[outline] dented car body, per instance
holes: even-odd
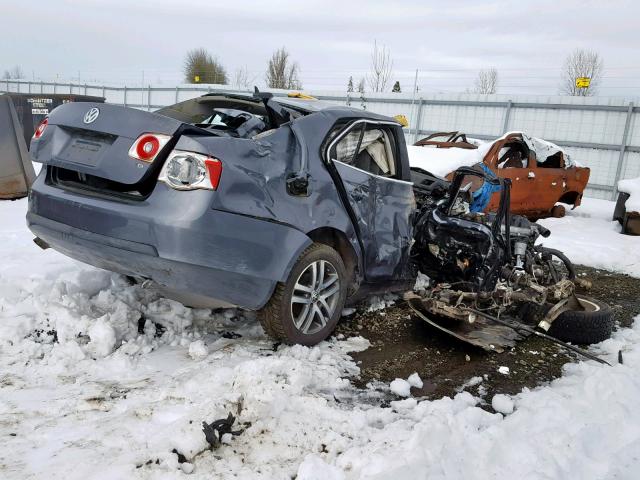
[[[338,317],[347,296],[352,299],[371,291],[403,290],[414,278],[408,263],[413,228],[410,221],[415,205],[402,126],[387,117],[315,101],[290,98],[275,99],[267,94],[241,96],[211,94],[151,113],[105,104],[66,104],[54,110],[31,142],[32,160],[45,164],[31,191],[27,220],[31,231],[47,245],[83,262],[145,280],[152,280],[165,294],[192,306],[236,306],[260,311],[273,297],[277,284],[286,283],[303,254],[314,244],[326,245],[339,254],[341,260],[318,259],[297,277],[299,288],[326,275],[329,281],[308,288],[302,312],[291,302],[291,313],[299,313],[312,331]],[[333,275],[339,275],[341,297],[322,297]],[[288,340],[314,343],[319,336],[310,336]]]
[[[41,248],[51,247],[77,260],[128,276],[190,306],[214,308],[232,305],[256,311],[266,333],[282,341],[312,345],[330,336],[346,304],[371,293],[405,291],[414,286],[419,270],[432,278],[431,295],[422,298],[434,316],[450,315],[469,331],[469,310],[455,298],[465,298],[495,305],[511,306],[518,295],[534,299],[536,318],[551,323],[544,311],[550,292],[565,303],[563,314],[573,293],[569,278],[560,277],[551,263],[554,252],[536,249],[532,243],[543,230],[521,218],[512,225],[509,210],[510,181],[471,169],[461,169],[452,183],[410,166],[402,127],[397,121],[373,113],[300,98],[277,98],[258,92],[251,95],[210,94],[150,113],[106,104],[67,104],[56,109],[37,129],[31,144],[32,159],[44,164],[30,192],[27,222]],[[497,215],[468,210],[475,179],[501,188]],[[506,329],[489,326],[483,329],[471,328],[471,336],[484,335],[484,344],[507,345],[523,336],[512,332],[499,342]],[[526,289],[512,285],[517,280],[526,282]],[[538,283],[549,284],[540,291]]]
[[[510,179],[512,184],[511,197],[511,208],[513,213],[526,216],[532,219],[542,218],[550,216],[563,217],[565,209],[560,203],[575,207],[580,205],[583,193],[589,180],[590,170],[574,162],[556,145],[527,135],[521,132],[513,132],[495,140],[481,160],[486,167],[498,177]],[[434,134],[419,141],[414,145],[436,148],[478,149],[478,145],[467,140],[466,136],[458,131]],[[497,210],[500,195],[495,192],[484,210],[488,212]],[[448,176],[449,180],[454,175],[452,171]]]

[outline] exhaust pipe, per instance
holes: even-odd
[[[42,249],[45,250],[51,248],[49,244],[45,241],[42,239],[38,237],[35,237],[33,240],[34,243]]]

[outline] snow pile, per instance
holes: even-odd
[[[589,198],[583,198],[582,205],[573,210],[568,210],[565,218],[549,218],[538,221],[552,232],[549,238],[540,238],[539,242],[548,247],[562,250],[574,263],[628,274],[640,278],[640,238],[621,234],[621,225],[612,219],[615,202]]]
[[[391,392],[399,396],[404,397],[409,397],[411,394],[410,387],[414,387],[419,389],[423,387],[423,382],[417,372],[413,372],[406,380],[399,378],[397,378],[391,382],[389,386]]]
[[[408,397],[411,395],[410,391],[411,385],[408,381],[400,378],[397,378],[391,382],[389,386],[391,391],[395,394],[402,397]]]
[[[635,406],[640,400],[640,325],[623,330],[596,348],[614,367],[588,362],[566,365],[564,376],[546,386],[512,396],[493,397],[493,408],[508,415],[488,412],[477,405],[482,401],[467,392],[431,402],[408,397],[381,408],[389,391],[356,390],[348,379],[360,371],[348,353],[369,347],[365,339],[330,340],[314,347],[279,345],[265,337],[253,314],[231,310],[220,312],[190,309],[129,283],[124,277],[84,266],[50,250],[40,251],[24,225],[25,201],[0,203],[0,439],[0,476],[4,479],[55,478],[182,478],[185,472],[195,479],[224,478],[280,479],[433,478],[636,478],[640,463],[640,411]],[[245,430],[214,451],[209,450],[200,423],[225,418],[230,411],[237,417],[236,428]],[[605,219],[575,216],[567,218],[600,225]],[[402,385],[419,387],[420,377],[412,375]],[[623,350],[625,365],[616,364],[618,350]],[[620,234],[614,240],[601,236],[601,241],[622,244]]]
[[[626,193],[630,195],[625,204],[626,212],[640,212],[640,177],[637,178],[621,180],[618,183],[618,191]]]
[[[496,394],[492,399],[492,408],[497,412],[505,414],[509,414],[513,413],[514,409],[514,401],[510,396],[502,394]]]
[[[193,342],[189,346],[188,353],[191,358],[195,360],[201,360],[205,358],[208,354],[208,350],[206,344],[202,340],[198,340]]]
[[[423,382],[418,373],[414,371],[414,373],[410,375],[407,379],[408,382],[411,386],[419,389],[423,387]]]

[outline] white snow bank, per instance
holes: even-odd
[[[231,310],[217,313],[189,309],[126,282],[121,276],[88,267],[34,245],[24,223],[26,201],[0,202],[0,477],[4,479],[41,479],[181,478],[191,470],[191,478],[311,479],[518,478],[636,478],[640,464],[640,388],[640,325],[621,331],[596,349],[614,364],[622,348],[625,364],[606,367],[590,361],[565,366],[565,376],[548,385],[510,397],[515,411],[505,417],[478,408],[479,400],[467,392],[432,402],[406,398],[382,409],[382,392],[354,389],[347,378],[360,370],[347,352],[366,349],[369,343],[361,338],[327,341],[315,347],[279,346],[264,336],[253,315]],[[200,424],[227,416],[234,412],[244,432],[213,452],[208,450]],[[625,236],[592,235],[592,245],[598,252],[607,242],[622,246]],[[607,223],[600,217],[566,217],[593,226]],[[179,465],[174,449],[187,457],[188,464]],[[141,316],[147,319],[143,333],[137,333]],[[190,359],[189,350],[200,358],[197,362]],[[231,339],[226,330],[243,336]],[[567,242],[568,235],[560,234],[558,239]]]
[[[618,183],[618,190],[622,192],[627,193],[630,195],[625,204],[626,212],[640,212],[640,177],[637,178],[621,180]]]
[[[539,242],[549,247],[562,250],[574,263],[628,274],[640,278],[640,237],[621,235],[621,225],[612,219],[615,202],[588,198],[583,198],[582,205],[573,210],[568,210],[565,218],[547,218],[538,222],[552,231],[549,238],[540,238]]]
[[[404,408],[389,417],[382,428],[365,429],[355,438],[349,448],[336,456],[326,455],[327,473],[334,472],[335,466],[341,467],[345,473],[343,477],[327,478],[392,478],[396,479],[429,478],[476,479],[497,478],[574,478],[589,479],[612,478],[636,478],[640,462],[640,412],[635,407],[635,399],[640,399],[640,380],[636,373],[640,365],[640,329],[638,323],[634,328],[618,332],[613,339],[605,342],[597,349],[615,366],[609,367],[590,362],[566,365],[564,376],[547,386],[498,400],[496,405],[507,410],[508,399],[514,403],[515,411],[505,417],[478,409],[471,394],[464,392],[452,398],[416,403],[413,408]],[[625,365],[616,365],[616,351],[623,348]],[[318,475],[320,466],[316,461],[314,474]],[[319,477],[298,476],[299,479]]]

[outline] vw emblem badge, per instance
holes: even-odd
[[[92,108],[88,111],[86,113],[83,120],[85,124],[89,124],[95,121],[98,117],[100,113],[99,109],[95,107],[93,108]]]

